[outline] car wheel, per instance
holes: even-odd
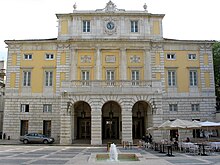
[[[48,144],[48,140],[44,140],[43,142],[44,144]]]
[[[27,138],[26,140],[25,138],[23,141],[24,144],[27,144],[28,142]]]

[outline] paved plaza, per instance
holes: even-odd
[[[140,161],[121,161],[117,162],[103,161],[97,161],[90,156],[99,153],[107,153],[105,146],[71,146],[49,145],[43,145],[31,144],[27,145],[19,144],[0,144],[0,165],[46,165],[66,164],[67,165],[76,164],[80,165],[87,164],[133,164],[166,165],[185,165],[189,164],[198,165],[220,165],[220,153],[215,153],[208,156],[202,156],[189,154],[187,153],[173,152],[174,157],[169,157],[164,153],[159,153],[158,151],[154,151],[150,149],[146,149],[142,148],[134,147],[131,149],[125,149],[121,147],[122,146],[117,147],[119,153],[136,153],[139,157]]]

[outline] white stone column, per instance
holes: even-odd
[[[119,64],[120,68],[120,79],[123,80],[127,80],[127,62],[126,53],[126,49],[125,48],[121,48],[120,51],[120,66]]]
[[[122,109],[122,142],[125,141],[132,142],[133,144],[132,137],[132,107],[129,105],[125,105],[127,106],[123,106]]]
[[[102,143],[102,119],[101,106],[98,105],[98,103],[93,103],[98,106],[94,106],[90,108],[92,109],[91,116],[91,145],[101,145]]]
[[[77,78],[77,49],[71,49],[70,58],[70,80],[76,80]]]
[[[102,66],[101,61],[100,49],[98,47],[96,50],[96,80],[101,80],[102,76],[102,68],[101,70]]]
[[[151,60],[150,53],[146,48],[144,51],[144,80],[151,80]]]

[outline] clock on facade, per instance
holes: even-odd
[[[115,26],[113,22],[111,21],[107,23],[107,29],[111,30],[114,29]]]

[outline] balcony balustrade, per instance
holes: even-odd
[[[75,93],[80,94],[80,93],[97,94],[144,94],[154,92],[159,89],[161,89],[161,82],[156,80],[149,81],[145,80],[141,81],[118,80],[113,81],[101,80],[88,80],[90,81],[83,80],[85,81],[78,80],[75,80],[71,81],[66,81],[62,82],[62,85],[61,90]]]

